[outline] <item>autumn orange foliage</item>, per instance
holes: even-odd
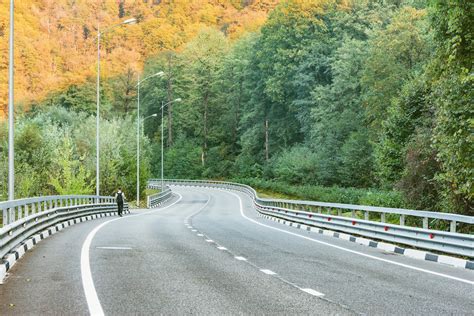
[[[178,50],[204,27],[217,27],[233,40],[246,31],[257,30],[265,21],[268,13],[280,0],[81,0],[24,0],[15,2],[15,103],[27,103],[36,99],[40,99],[50,92],[62,89],[71,84],[79,84],[95,74],[96,60],[96,38],[98,24],[103,29],[131,17],[137,17],[139,24],[116,28],[104,36],[102,42],[102,76],[106,77],[124,72],[128,69],[140,70],[146,58],[164,50]],[[8,89],[8,47],[9,25],[9,1],[0,1],[0,119],[6,117]]]

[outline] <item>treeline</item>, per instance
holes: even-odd
[[[405,207],[473,214],[473,131],[472,22],[473,7],[470,1],[433,1],[427,6],[425,1],[291,1],[283,1],[271,14],[261,31],[230,43],[222,33],[212,29],[204,30],[180,52],[164,53],[148,61],[144,71],[149,75],[162,69],[168,75],[144,87],[143,101],[148,115],[160,111],[161,100],[170,101],[178,97],[184,100],[167,108],[165,167],[168,177],[258,178],[294,184],[370,188],[396,190],[402,193]],[[153,157],[159,157],[159,121],[149,122],[145,132],[153,141]],[[159,176],[159,160],[152,160],[152,172]]]
[[[15,127],[15,199],[42,195],[95,194],[96,164],[96,121],[94,116],[89,115],[85,112],[73,110],[54,105],[39,108],[22,115],[18,115]],[[136,121],[134,117],[118,117],[107,111],[102,111],[103,118],[100,122],[100,195],[111,195],[121,186],[130,200],[135,200],[136,188],[136,132]],[[0,124],[0,201],[7,200],[8,157],[7,128],[6,124]],[[145,191],[146,181],[150,177],[149,162],[149,143],[147,138],[142,136],[140,140],[143,152],[140,164],[141,193]]]
[[[472,182],[474,170],[473,121],[473,79],[472,72],[473,50],[472,35],[473,7],[470,1],[420,0],[324,0],[312,1],[286,0],[279,4],[260,31],[232,41],[219,30],[205,28],[179,51],[163,52],[147,60],[143,77],[161,71],[166,73],[163,78],[153,78],[141,85],[141,102],[145,116],[157,113],[159,117],[146,120],[144,131],[150,142],[146,147],[150,152],[149,171],[155,177],[160,177],[161,136],[165,137],[165,178],[253,179],[262,186],[278,188],[284,183],[305,187],[314,197],[351,194],[350,200],[390,206],[473,214],[473,195]],[[104,83],[102,102],[112,130],[119,130],[124,139],[131,138],[124,146],[134,146],[132,128],[136,107],[136,74],[130,71]],[[68,109],[68,113],[80,111],[86,120],[91,120],[95,110],[94,83],[92,78],[86,85],[70,87],[38,104],[37,108]],[[181,97],[182,102],[172,103],[165,108],[164,135],[161,134],[160,106]],[[118,170],[128,170],[135,156],[129,149]],[[363,189],[378,195],[363,195]],[[133,178],[134,172],[130,170],[127,177]],[[276,185],[264,185],[265,180]],[[84,130],[94,129],[90,124]],[[325,192],[322,187],[333,188]]]
[[[127,68],[136,71],[142,68],[144,59],[161,51],[178,49],[197,34],[199,29],[205,26],[218,28],[232,38],[237,38],[245,31],[258,29],[265,22],[268,11],[272,9],[278,0],[226,0],[222,1],[208,0],[188,0],[184,1],[166,0],[120,0],[82,1],[60,0],[51,1],[39,0],[29,0],[15,2],[15,97],[17,104],[22,103],[25,107],[33,100],[43,99],[50,91],[59,91],[70,85],[84,83],[87,77],[95,75],[97,25],[103,32],[107,28],[132,17],[137,18],[138,24],[115,28],[110,32],[106,32],[102,38],[103,77],[111,77],[124,72]],[[8,89],[9,1],[0,1],[0,121],[7,116]]]

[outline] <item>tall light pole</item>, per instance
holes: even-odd
[[[99,113],[100,107],[100,44],[101,36],[107,32],[118,26],[135,24],[137,19],[133,18],[132,19],[128,19],[118,24],[110,26],[101,32],[100,29],[100,24],[98,24],[97,37],[97,89],[96,87],[97,93],[96,100],[97,104],[96,115],[96,195],[99,196],[100,194],[100,145],[99,137],[100,133],[100,120],[99,122],[100,117]]]
[[[14,170],[14,103],[14,53],[13,55],[14,47],[14,0],[10,0],[10,23],[9,46],[9,102],[8,109],[9,131],[8,162],[9,161],[8,188],[8,200],[14,200],[15,196],[14,187],[14,181],[15,177]]]
[[[182,101],[181,97],[176,99],[165,104],[162,100],[161,113],[161,190],[163,193],[164,186],[163,181],[164,169],[163,165],[164,157],[164,119],[163,121],[164,113],[164,108],[168,105],[175,102],[180,102]]]
[[[139,194],[140,196],[139,184],[140,180],[139,179],[139,166],[140,148],[139,144],[140,144],[139,138],[140,132],[140,84],[145,81],[149,79],[157,76],[162,77],[164,74],[164,72],[160,71],[145,78],[141,80],[140,79],[140,75],[138,75],[137,90],[137,182],[137,194],[136,192],[137,198],[137,207],[139,207]],[[151,115],[153,116],[157,116],[157,114],[155,115]]]
[[[139,168],[139,163],[140,165],[139,157],[139,153],[140,141],[139,137],[140,133],[140,129],[138,129],[137,132],[137,206],[139,209],[140,191],[140,187]],[[152,117],[156,117],[159,115],[156,113],[153,114],[144,118],[143,121],[143,122],[147,119]]]

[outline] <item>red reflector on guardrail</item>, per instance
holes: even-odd
[[[312,218],[312,215],[310,214],[307,216],[310,218]]]
[[[329,221],[331,221],[333,219],[329,217],[328,220]]]
[[[435,235],[431,233],[429,236],[431,240],[432,239],[436,236]]]
[[[389,229],[389,227],[385,226],[384,229],[386,231],[390,230]]]
[[[352,221],[352,225],[356,225],[356,221]]]

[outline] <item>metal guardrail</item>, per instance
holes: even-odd
[[[62,195],[60,196],[49,196],[29,198],[3,202],[0,202],[0,210],[2,214],[2,226],[7,225],[33,214],[44,212],[55,208],[80,205],[93,204],[113,203],[116,200],[112,197],[108,196],[80,195]]]
[[[412,210],[356,205],[295,200],[270,199],[260,198],[254,189],[249,186],[231,182],[191,180],[166,180],[166,185],[202,186],[229,189],[243,192],[251,196],[258,211],[263,214],[302,224],[330,229],[412,246],[426,249],[466,256],[472,258],[474,257],[474,234],[456,233],[456,227],[459,222],[469,226],[469,231],[473,231],[474,217],[455,214]],[[430,219],[443,220],[449,222],[450,232],[436,229],[429,227]],[[422,227],[406,226],[406,217],[420,218],[422,222]],[[387,213],[399,216],[399,223],[395,224],[386,222]],[[357,218],[356,212],[361,212],[365,215],[363,219]],[[369,220],[374,216],[370,213],[376,213],[379,221]],[[156,181],[152,179],[149,183]]]
[[[158,206],[169,199],[172,195],[172,191],[171,190],[167,185],[164,190],[161,192],[148,196],[147,197],[147,208],[154,208]],[[161,189],[161,183],[158,185],[152,183],[147,186],[150,189]]]
[[[0,203],[0,210],[2,211],[3,227],[0,228],[0,258],[1,258],[20,243],[38,232],[58,223],[87,215],[108,212],[115,212],[117,208],[114,197],[102,196],[72,196],[50,196],[17,200]],[[124,203],[124,211],[128,211],[128,204]]]

